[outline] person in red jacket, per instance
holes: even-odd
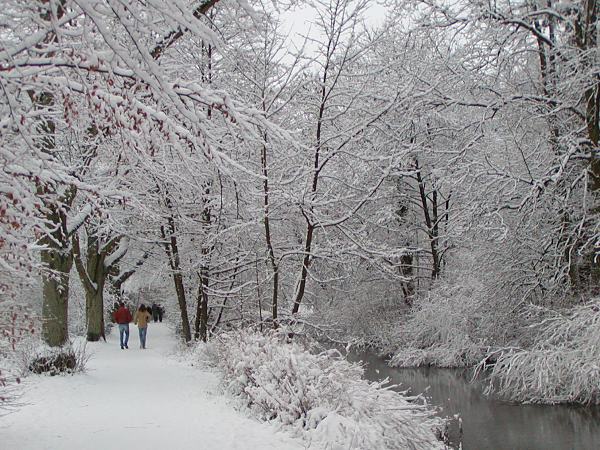
[[[115,320],[119,327],[120,339],[120,343],[121,349],[128,349],[129,329],[129,323],[133,320],[130,312],[125,306],[124,302],[120,302],[118,310],[114,312],[113,316]]]

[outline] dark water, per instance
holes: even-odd
[[[452,421],[450,428],[451,443],[455,446],[461,440],[463,450],[600,450],[600,408],[594,407],[515,405],[489,398],[483,395],[481,386],[476,383],[469,383],[469,373],[459,370],[431,368],[409,369],[400,369],[390,368],[383,359],[369,353],[355,353],[348,356],[351,361],[364,361],[366,378],[372,381],[378,381],[389,376],[390,383],[402,385],[396,390],[410,390],[411,394],[425,393],[430,403],[443,407],[440,415],[448,417],[459,413],[462,420],[462,437],[458,430],[458,421]]]

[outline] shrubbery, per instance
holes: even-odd
[[[0,411],[9,411],[18,405],[18,399],[20,395],[20,391],[19,386],[22,374],[19,365],[19,360],[24,351],[23,347],[26,342],[32,339],[36,332],[35,321],[32,315],[25,307],[6,301],[0,301]]]
[[[85,340],[81,345],[77,346],[71,343],[59,348],[51,348],[43,345],[39,346],[36,350],[24,356],[23,361],[23,365],[31,372],[38,374],[48,374],[52,376],[57,375],[62,373],[71,374],[84,371],[90,355],[86,351]]]
[[[286,334],[271,332],[266,334],[250,331],[241,331],[222,335],[217,346],[218,364],[224,375],[224,381],[228,391],[245,399],[249,407],[253,408],[265,420],[276,420],[314,442],[327,444],[328,448],[427,449],[444,448],[443,443],[438,440],[434,431],[443,429],[443,421],[432,416],[433,411],[415,398],[408,398],[377,383],[370,383],[362,378],[363,370],[359,365],[349,362],[335,350],[315,353],[295,340],[289,341]]]
[[[477,364],[483,357],[487,343],[486,329],[482,325],[486,320],[486,307],[482,304],[481,285],[471,278],[463,284],[459,284],[440,280],[427,296],[417,299],[405,322],[400,325],[400,340],[390,362],[391,366],[408,367],[431,365],[443,367],[462,367]]]
[[[595,299],[587,304],[576,308],[565,314],[549,310],[544,313],[546,317],[530,327],[534,332],[534,343],[529,349],[510,348],[497,351],[490,359],[496,362],[492,365],[480,364],[479,371],[489,369],[489,392],[494,391],[507,398],[520,402],[554,403],[572,402],[583,403],[600,403],[600,299]]]

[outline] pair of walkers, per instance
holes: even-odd
[[[120,341],[120,345],[121,349],[128,349],[129,331],[129,323],[133,320],[130,312],[123,302],[120,302],[119,307],[113,316],[119,327]],[[141,304],[133,318],[134,323],[138,326],[140,344],[140,348],[145,349],[146,345],[147,328],[152,316],[144,304]]]

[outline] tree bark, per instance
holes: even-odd
[[[271,232],[269,215],[270,211],[270,205],[269,194],[270,196],[268,173],[267,144],[267,136],[265,132],[263,136],[264,142],[262,146],[261,157],[261,161],[263,180],[263,218],[266,243],[269,263],[271,267],[273,277],[272,286],[272,300],[271,305],[272,313],[273,327],[277,329],[278,311],[278,299],[279,277],[279,268],[276,261]],[[264,103],[263,104],[263,109],[266,109]]]
[[[432,271],[431,275],[432,279],[438,278],[440,273],[440,257],[438,247],[438,238],[437,234],[438,230],[437,205],[437,191],[434,190],[433,212],[434,216],[431,215],[429,208],[429,204],[425,187],[425,183],[422,176],[421,168],[419,167],[418,160],[415,160],[416,178],[418,183],[421,203],[427,229],[427,233],[431,251],[432,259]]]
[[[196,299],[196,312],[194,326],[194,337],[197,341],[200,337],[200,332],[201,312],[202,298],[203,290],[203,286],[200,273],[197,274],[199,279],[197,292]]]
[[[415,293],[414,278],[414,264],[413,260],[414,258],[412,253],[406,253],[401,256],[400,261],[400,274],[409,280],[401,282],[402,288],[406,306],[412,306],[414,293]]]
[[[66,224],[67,220],[66,214],[72,203],[77,191],[75,187],[68,187],[64,195],[52,203],[47,203],[45,217],[48,223],[45,235],[39,242],[44,248],[40,256],[42,265],[46,268],[42,276],[43,292],[42,315],[42,337],[49,346],[60,346],[68,342],[68,314],[69,278],[73,260],[73,256]],[[49,189],[45,186],[38,186],[38,193],[52,195]]]
[[[162,236],[165,241],[165,249],[172,272],[173,279],[179,306],[181,316],[182,330],[183,337],[186,342],[190,342],[192,338],[191,333],[189,318],[187,310],[187,304],[180,263],[180,258],[178,249],[177,238],[175,234],[176,229],[175,225],[175,221],[172,215],[169,215],[167,219],[169,231],[168,237],[163,225],[161,229]],[[169,209],[171,204],[170,199],[166,198],[166,203]]]
[[[198,336],[203,342],[207,342],[208,320],[208,294],[207,290],[208,284],[208,278],[206,273],[201,271],[200,276],[200,283],[199,288],[200,298],[198,299],[200,303],[200,315]]]
[[[41,261],[47,269],[42,276],[43,292],[42,317],[42,337],[47,344],[52,347],[63,346],[68,340],[68,309],[69,287],[69,275],[72,265],[72,256],[70,248],[47,248],[41,252]]]

